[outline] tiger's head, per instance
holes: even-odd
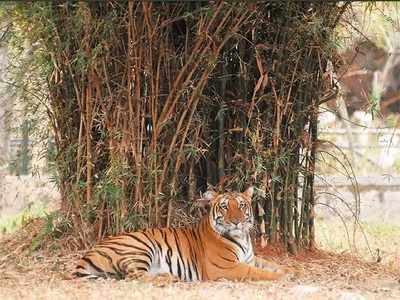
[[[248,187],[243,193],[229,192],[221,194],[211,191],[207,191],[200,200],[201,202],[210,204],[209,221],[214,231],[223,236],[227,235],[233,237],[242,237],[247,234],[252,227],[254,220],[251,202],[252,196],[254,191],[253,187]]]

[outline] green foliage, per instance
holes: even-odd
[[[25,209],[21,212],[16,215],[9,217],[3,218],[0,222],[0,231],[3,233],[11,233],[15,231],[26,224],[30,220],[34,218],[41,217],[45,216],[46,213],[45,208],[42,204],[35,204],[37,205],[30,206]]]
[[[69,221],[62,216],[60,216],[59,212],[53,212],[49,213],[45,213],[44,218],[45,222],[39,232],[32,240],[29,251],[31,253],[41,248],[42,244],[47,240],[54,240],[59,238],[66,234],[71,232],[72,226]]]
[[[352,3],[352,9],[348,11],[344,17],[344,21],[337,27],[338,37],[338,41],[341,41],[342,46],[340,49],[345,50],[353,46],[358,42],[368,40],[373,42],[377,47],[390,51],[397,39],[394,33],[399,31],[400,27],[400,3],[397,1],[370,1],[365,3],[360,1]]]
[[[57,174],[53,177],[61,189],[63,210],[69,212],[74,233],[85,239],[93,240],[104,235],[144,226],[178,225],[196,218],[189,213],[192,199],[209,186],[222,190],[240,190],[253,183],[266,195],[261,201],[267,214],[269,238],[287,243],[294,238],[300,247],[313,242],[312,207],[314,203],[312,185],[315,156],[316,129],[318,100],[324,88],[323,77],[327,61],[335,51],[332,41],[335,23],[342,11],[342,4],[290,1],[250,4],[246,2],[125,2],[108,0],[97,2],[40,2],[15,4],[12,10],[15,30],[12,45],[21,54],[24,50],[17,41],[29,41],[36,46],[27,62],[37,66],[38,80],[29,84],[45,94],[38,98],[48,114],[57,150],[55,160]],[[54,219],[48,215],[48,222],[32,249],[39,247],[40,241],[54,231]],[[305,178],[302,186],[298,184],[300,176]]]
[[[378,89],[373,89],[371,92],[369,99],[369,105],[368,112],[369,112],[373,115],[371,116],[376,116],[380,109],[380,103],[382,95],[382,91],[381,91]]]
[[[27,174],[31,171],[35,171],[35,167],[31,162],[34,154],[31,149],[49,138],[50,126],[48,117],[49,109],[49,103],[46,79],[52,70],[49,52],[42,47],[43,46],[37,20],[39,11],[46,18],[46,10],[36,3],[29,7],[19,2],[6,2],[0,4],[0,20],[8,26],[4,40],[9,61],[2,82],[8,86],[10,97],[8,106],[13,109],[9,112],[7,126],[12,135],[22,138],[23,142],[18,156],[13,158],[9,166],[10,171],[15,174]],[[28,140],[36,142],[28,144]]]

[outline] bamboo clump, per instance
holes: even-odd
[[[33,30],[41,40],[44,58],[48,63],[49,114],[57,148],[57,168],[62,199],[62,214],[71,221],[71,231],[83,241],[94,241],[108,234],[145,226],[174,226],[193,222],[197,218],[192,200],[210,186],[218,190],[240,190],[251,184],[257,186],[256,209],[264,241],[281,242],[298,247],[314,246],[314,198],[313,183],[316,155],[318,104],[327,87],[324,78],[327,63],[334,51],[333,43],[334,29],[348,3],[312,1],[252,2],[218,1],[175,2],[163,1],[122,1],[109,0],[97,2],[64,2],[34,3],[33,8],[18,4],[22,11],[34,10],[37,22]]]

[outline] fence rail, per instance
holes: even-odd
[[[396,128],[368,128],[350,127],[349,129],[343,128],[327,128],[321,129],[318,131],[322,134],[343,135],[350,133],[351,134],[375,134],[396,135],[400,135],[400,131]]]
[[[359,191],[370,191],[374,190],[381,191],[400,191],[400,176],[392,177],[394,176],[360,176],[356,178]],[[334,187],[337,189],[343,188],[353,190],[355,182],[354,180],[350,180],[350,178],[342,176],[320,176],[315,178],[314,187],[318,190]]]

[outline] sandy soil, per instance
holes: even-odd
[[[44,224],[43,220],[38,219],[30,222],[22,229],[13,234],[0,237],[0,299],[164,299],[310,299],[334,299],[351,300],[374,299],[400,299],[400,227],[386,226],[372,227],[366,232],[370,241],[369,248],[364,245],[364,235],[358,234],[356,242],[359,246],[359,254],[364,260],[349,255],[347,239],[341,224],[329,223],[317,224],[317,234],[322,251],[318,251],[290,256],[280,253],[274,249],[257,249],[260,255],[294,269],[294,273],[283,280],[276,282],[250,282],[238,283],[228,282],[176,283],[161,288],[148,283],[128,281],[96,280],[98,281],[71,280],[70,274],[81,253],[75,247],[74,240],[65,239],[61,241],[49,242],[41,251],[29,252],[33,239],[38,236]],[[20,199],[23,207],[31,197],[38,198],[38,195],[30,192],[17,193],[17,189],[10,189],[16,192],[12,202]],[[372,250],[380,249],[381,261],[377,264],[375,255],[366,255]],[[45,184],[40,181],[35,188],[46,194]],[[57,198],[55,193],[51,198]]]
[[[72,255],[64,246],[55,251],[45,250],[26,255],[29,244],[21,243],[21,239],[5,239],[0,246],[0,299],[158,299],[273,299],[336,299],[351,300],[374,299],[400,299],[400,271],[378,263],[368,263],[347,254],[337,254],[321,251],[308,252],[292,256],[277,253],[270,249],[257,250],[261,257],[268,253],[268,258],[292,268],[294,272],[282,280],[275,282],[245,282],[237,283],[224,281],[218,282],[188,283],[177,283],[161,287],[148,283],[133,281],[93,280],[71,279],[70,273],[81,253],[75,251]]]
[[[24,267],[18,266],[19,270],[1,270],[0,291],[0,299],[137,299],[183,299],[344,299],[348,300],[375,299],[400,299],[400,283],[396,276],[377,271],[374,275],[364,271],[353,263],[337,268],[329,268],[331,258],[310,260],[297,265],[306,269],[309,275],[301,274],[276,282],[247,282],[243,283],[223,282],[187,283],[178,283],[169,285],[165,287],[156,287],[151,284],[132,281],[94,280],[90,281],[84,280],[63,280],[62,275],[56,271],[49,272],[39,265]],[[56,263],[45,265],[51,269],[56,268]]]
[[[1,299],[162,299],[256,299],[341,299],[345,300],[378,299],[399,299],[400,295],[399,293],[388,292],[389,287],[382,287],[375,291],[362,291],[352,288],[329,288],[318,285],[290,284],[281,283],[277,284],[272,283],[224,283],[176,284],[162,288],[136,282],[128,282],[124,281],[118,282],[74,282],[50,281],[52,282],[40,283],[34,286],[19,284],[12,287],[6,287],[0,288],[0,295]]]

